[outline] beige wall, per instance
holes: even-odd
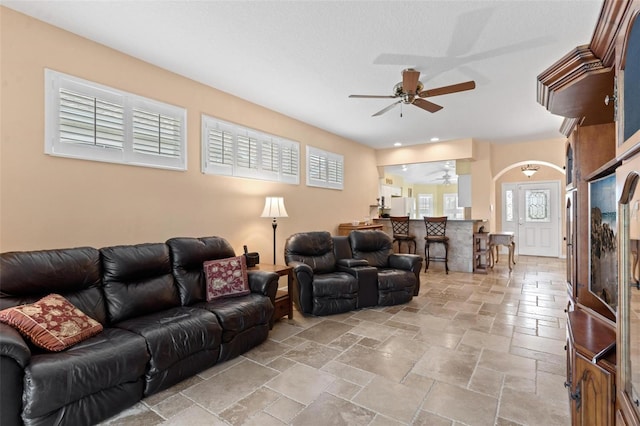
[[[290,218],[279,219],[277,252],[280,263],[285,238],[292,233],[310,230],[336,231],[338,223],[368,216],[378,194],[379,184],[384,182],[382,168],[386,165],[469,158],[472,178],[472,219],[489,219],[495,230],[499,187],[493,184],[497,175],[519,163],[533,160],[562,166],[564,162],[564,139],[505,145],[467,139],[376,151],[136,59],[0,6],[0,109],[0,251],[38,249],[87,245],[98,247],[109,245],[161,241],[173,236],[219,235],[228,239],[238,252],[244,244],[262,253],[264,261],[272,258],[272,231],[269,219],[259,218],[266,195],[284,196]],[[188,172],[179,172],[51,157],[44,154],[44,68],[49,68],[130,92],[188,108]],[[301,185],[289,185],[253,180],[203,175],[200,171],[200,117],[202,113],[301,142]],[[306,144],[342,154],[345,159],[345,189],[341,191],[312,188],[305,185],[304,157]],[[414,196],[420,191],[414,186]]]
[[[495,176],[506,169],[509,169],[514,163],[531,161],[538,162],[544,162],[555,165],[559,168],[563,168],[565,163],[565,146],[566,138],[553,139],[509,144],[492,144],[491,157],[491,167],[492,175]]]
[[[264,261],[272,260],[272,230],[269,219],[259,218],[266,195],[284,196],[289,218],[279,219],[277,259],[283,263],[282,252],[285,238],[292,233],[309,230],[336,231],[338,223],[366,216],[378,193],[378,175],[374,150],[180,76],[0,6],[1,95],[0,147],[0,251],[42,249],[87,245],[98,247],[110,245],[165,241],[169,237],[217,235],[227,238],[238,252],[244,244],[260,252]],[[180,172],[51,157],[44,154],[44,68],[49,68],[122,90],[184,107],[188,110],[188,171]],[[301,184],[295,185],[204,175],[200,171],[200,117],[203,113],[301,142]],[[340,191],[306,187],[304,161],[306,144],[345,155],[345,189]]]
[[[427,143],[420,145],[416,145],[405,147],[376,150],[376,154],[377,162],[379,166],[420,163],[438,161],[473,158],[473,139],[458,140],[435,143]]]

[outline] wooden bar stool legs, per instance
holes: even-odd
[[[448,275],[448,251],[449,239],[446,235],[446,230],[447,216],[442,217],[424,217],[425,227],[426,225],[425,248],[425,273],[428,269],[430,261],[441,261],[445,263],[445,270]],[[430,244],[437,243],[443,244],[444,250],[444,257],[439,257],[431,256],[430,251]]]

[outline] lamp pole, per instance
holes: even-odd
[[[273,263],[275,266],[276,262],[276,232],[277,224],[277,220],[274,216],[272,223],[273,231]]]

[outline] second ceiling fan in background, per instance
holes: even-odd
[[[437,96],[475,89],[475,81],[469,81],[448,86],[425,90],[423,85],[419,80],[420,76],[420,72],[411,68],[409,68],[402,71],[402,82],[396,84],[393,89],[394,95],[350,95],[349,98],[401,98],[371,116],[378,116],[385,113],[401,103],[414,105],[432,113],[436,112],[444,108],[423,98]]]

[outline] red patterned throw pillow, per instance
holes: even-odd
[[[101,324],[85,314],[59,294],[51,294],[31,304],[15,306],[0,311],[0,321],[17,329],[37,346],[50,351],[61,351],[101,332],[103,328]]]
[[[209,261],[204,262],[203,266],[206,279],[206,287],[207,301],[214,300],[220,298],[242,296],[250,293],[248,282],[246,262],[244,255],[236,257]]]

